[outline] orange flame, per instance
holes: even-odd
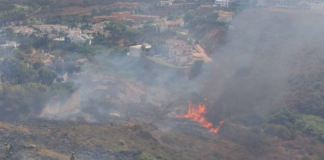
[[[197,105],[192,104],[189,100],[188,109],[188,110],[186,114],[181,115],[177,115],[176,117],[181,118],[185,118],[190,119],[193,121],[200,123],[201,126],[205,128],[209,129],[209,132],[216,133],[218,133],[219,129],[224,123],[224,121],[221,121],[219,125],[215,128],[211,128],[213,127],[213,123],[209,122],[204,116],[204,115],[206,112],[206,108],[204,104],[200,103]]]
[[[213,133],[218,133],[219,129],[224,123],[224,121],[220,121],[220,123],[216,128],[212,128],[208,130]]]

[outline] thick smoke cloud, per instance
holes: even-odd
[[[208,116],[211,121],[218,122],[222,119],[229,119],[253,125],[260,123],[272,111],[280,107],[284,106],[285,94],[289,89],[288,81],[290,77],[299,73],[318,69],[323,59],[321,52],[323,51],[323,29],[324,25],[319,14],[303,11],[282,11],[260,10],[256,9],[254,10],[247,10],[238,15],[233,22],[228,31],[228,43],[219,50],[213,57],[214,63],[206,68],[206,85],[202,91],[206,97],[209,97],[215,101],[209,108]]]

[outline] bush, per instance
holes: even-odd
[[[304,156],[300,159],[303,160],[311,160],[311,158]]]
[[[240,122],[241,122],[245,125],[250,126],[257,126],[262,124],[266,122],[268,120],[260,113],[246,113],[248,114],[243,114],[239,116],[237,116],[237,120]]]
[[[312,115],[302,115],[296,122],[295,124],[296,128],[297,128],[304,133],[308,134],[309,135],[315,136],[321,140],[324,141],[324,119],[320,117]]]
[[[155,157],[148,153],[145,152],[143,153],[139,156],[138,160],[159,160],[155,158]]]
[[[34,83],[30,83],[23,86],[19,85],[15,85],[13,86],[6,84],[3,86],[3,90],[0,95],[0,99],[2,102],[0,106],[0,111],[1,115],[0,118],[3,120],[17,120],[21,117],[25,118],[31,115],[35,115],[39,114],[49,101],[49,91],[48,93],[49,88],[47,86],[39,84]]]
[[[267,124],[269,125],[265,125],[264,130],[266,134],[278,137],[279,138],[285,140],[291,140],[295,139],[297,135],[296,131],[295,131],[292,129],[289,130],[289,129],[284,126],[271,124]]]
[[[285,108],[280,110],[270,118],[269,122],[271,123],[283,125],[288,126],[290,126],[295,123],[295,122],[298,118],[298,115],[294,113],[287,108]]]

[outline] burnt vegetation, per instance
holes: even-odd
[[[131,1],[101,0],[15,0],[0,2],[0,25],[6,27],[0,31],[0,43],[14,46],[2,47],[0,51],[0,81],[0,142],[13,144],[16,153],[10,158],[21,159],[27,156],[32,159],[68,159],[73,150],[79,159],[138,160],[191,160],[208,159],[223,160],[250,159],[271,160],[275,159],[286,160],[322,160],[324,145],[324,87],[323,58],[322,17],[316,14],[311,14],[311,18],[306,18],[298,11],[289,11],[285,12],[259,9],[250,9],[236,15],[234,21],[226,23],[218,21],[220,9],[209,6],[198,7],[201,3],[192,2],[185,3],[175,1],[173,6],[181,6],[175,9],[159,5],[158,1],[138,0]],[[114,22],[110,19],[104,19],[109,22],[99,27],[103,33],[95,32],[84,43],[73,43],[64,31],[52,30],[46,33],[36,26],[44,25],[66,26],[67,30],[77,33],[91,30],[93,24],[89,21],[94,17],[127,11],[142,14],[164,14],[169,21],[183,19],[185,24],[181,31],[171,29],[162,33],[158,33],[154,21],[136,22],[130,20]],[[150,61],[147,57],[164,60],[158,53],[169,54],[165,40],[173,38],[189,44],[202,45],[210,54],[214,61],[206,63],[201,59],[195,60],[190,69],[182,70],[176,66],[170,67]],[[129,46],[139,45],[145,42],[151,44],[151,50],[146,50],[145,45],[140,46],[141,57],[128,56],[130,51]],[[28,35],[16,31],[12,28],[23,26],[36,31]],[[85,9],[84,14],[65,15],[64,11],[72,9]],[[188,100],[196,105],[203,104],[202,108],[189,111]],[[6,149],[0,147],[0,159],[7,158]],[[148,9],[144,7],[131,8],[136,2],[142,5],[153,5]],[[117,6],[121,3],[130,3],[130,8]]]

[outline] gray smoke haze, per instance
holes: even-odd
[[[190,80],[181,75],[177,71],[131,57],[111,58],[105,52],[101,55],[96,57],[97,63],[93,65],[87,65],[82,68],[85,72],[70,79],[80,85],[78,94],[79,98],[72,96],[73,100],[80,100],[80,102],[67,101],[68,105],[74,104],[70,112],[62,111],[56,111],[56,115],[62,115],[66,118],[72,115],[81,115],[90,121],[108,121],[109,117],[139,118],[155,122],[167,118],[168,113],[173,113],[187,110],[187,101],[191,100],[196,103],[201,102],[205,98],[214,101],[213,105],[208,103],[207,118],[216,124],[221,120],[241,122],[247,125],[259,125],[275,110],[285,106],[286,93],[289,89],[288,78],[303,72],[308,72],[320,68],[323,61],[323,44],[324,40],[322,29],[324,25],[319,14],[306,11],[283,11],[254,9],[244,11],[235,18],[228,30],[227,37],[228,43],[217,50],[213,56],[213,62],[205,64],[200,77]]]
[[[69,100],[63,104],[54,105],[52,104],[45,108],[42,117],[50,117],[56,119],[74,119],[79,116],[93,122],[99,121],[106,122],[118,118],[126,119],[131,118],[140,119],[151,122],[162,120],[167,113],[169,106],[173,106],[173,102],[179,99],[186,99],[182,102],[187,105],[187,97],[196,90],[198,92],[196,81],[191,81],[176,70],[161,66],[144,59],[126,56],[127,57],[115,57],[104,53],[96,57],[96,64],[88,64],[83,67],[83,72],[70,78],[70,80],[74,82],[80,86],[77,94],[73,94]]]
[[[316,13],[312,13],[308,11],[281,11],[255,9],[244,11],[235,18],[228,32],[228,43],[219,50],[213,57],[214,63],[207,67],[206,72],[206,85],[202,91],[207,96],[216,101],[209,109],[208,116],[212,121],[217,122],[222,119],[228,119],[254,125],[260,123],[262,118],[266,118],[270,112],[284,106],[285,94],[289,89],[288,81],[290,77],[302,72],[308,72],[317,70],[322,65],[323,59],[323,30],[324,24],[320,15]]]

